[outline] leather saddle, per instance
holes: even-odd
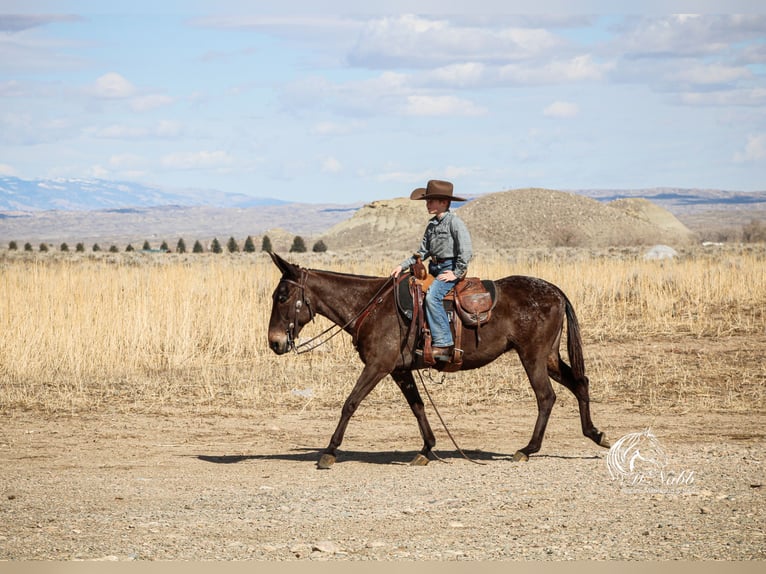
[[[453,330],[455,344],[452,360],[444,366],[443,371],[457,371],[462,365],[463,352],[462,345],[462,328],[467,327],[475,330],[477,345],[480,341],[480,327],[489,321],[496,302],[496,290],[494,282],[490,280],[482,280],[477,277],[466,277],[458,282],[454,288],[445,296],[443,301]],[[410,321],[410,331],[417,330],[417,342],[422,343],[424,363],[432,367],[436,362],[431,353],[431,338],[423,303],[425,294],[435,278],[428,274],[420,258],[416,256],[416,261],[410,270],[410,276],[399,283],[396,298],[400,313]]]

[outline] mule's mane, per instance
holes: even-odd
[[[385,279],[384,277],[374,276],[370,276],[355,274],[334,271],[328,270],[308,268],[306,271],[336,276],[342,278],[357,279],[374,280],[378,280]]]

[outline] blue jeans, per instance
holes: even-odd
[[[458,280],[450,281],[434,280],[428,290],[425,297],[425,306],[432,337],[432,345],[438,347],[448,347],[453,345],[453,339],[449,323],[449,319],[443,305],[443,298],[456,284]],[[453,260],[446,260],[438,264],[431,261],[429,265],[429,273],[435,277],[444,271],[453,269]]]

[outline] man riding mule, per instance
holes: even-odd
[[[297,348],[295,342],[302,329],[317,314],[324,316],[340,329],[352,335],[364,367],[342,408],[340,420],[318,464],[318,468],[329,468],[334,463],[348,423],[361,402],[386,375],[390,375],[406,398],[417,421],[425,444],[411,464],[427,465],[435,440],[412,371],[424,367],[423,358],[416,353],[416,336],[396,306],[393,277],[369,277],[299,267],[272,253],[271,257],[282,273],[274,294],[268,334],[270,348],[279,355]],[[549,377],[568,388],[577,398],[583,435],[604,447],[609,446],[604,434],[595,427],[590,416],[589,382],[585,374],[579,325],[572,304],[558,287],[541,279],[522,276],[511,276],[493,281],[497,297],[491,320],[482,327],[481,345],[475,337],[465,337],[462,370],[475,369],[490,363],[507,351],[516,350],[536,395],[538,414],[530,442],[514,454],[514,460],[524,460],[540,450],[545,430],[556,397]],[[559,350],[565,320],[567,324],[567,351],[571,366],[562,360]]]

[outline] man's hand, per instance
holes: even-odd
[[[457,277],[453,271],[451,270],[446,270],[438,275],[436,278],[438,280],[449,282],[457,279]]]
[[[393,269],[390,275],[396,278],[400,275],[403,270],[402,266],[400,265],[397,266],[397,267]]]

